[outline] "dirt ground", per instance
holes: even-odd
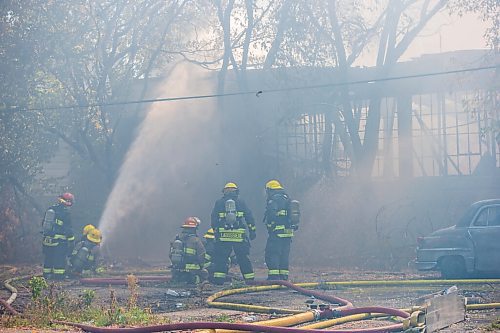
[[[139,297],[138,302],[140,306],[150,308],[152,312],[163,316],[171,322],[212,321],[250,322],[268,319],[277,316],[211,308],[205,305],[206,298],[221,289],[231,287],[228,282],[224,287],[209,285],[194,287],[164,282],[158,283],[141,284],[138,290]],[[379,287],[345,287],[321,291],[350,301],[356,306],[382,306],[396,308],[406,308],[416,304],[423,296],[443,290],[444,286],[381,286]],[[414,271],[400,272],[361,271],[354,270],[344,271],[334,271],[321,267],[307,268],[293,267],[291,271],[291,280],[295,282],[310,282],[376,280],[432,279],[440,277],[434,273],[418,273]],[[311,299],[294,291],[282,290],[229,296],[224,298],[224,302],[232,302],[276,307],[308,311],[306,301]],[[119,304],[126,304],[129,294],[127,286],[96,286],[82,285],[78,280],[69,280],[61,283],[61,287],[75,297],[90,289],[95,291],[95,304],[109,304],[111,290],[116,296]],[[487,327],[500,318],[500,310],[467,311],[465,320],[440,331],[461,333],[478,332],[486,332]],[[483,284],[479,285],[458,285],[459,294],[482,303],[500,302],[500,285]],[[2,281],[12,277],[40,272],[40,267],[0,267],[0,277]],[[30,294],[26,280],[14,283],[20,294],[12,306],[21,312],[30,300]],[[394,323],[378,319],[339,325],[334,328],[365,328]],[[15,333],[28,331],[45,332],[53,332],[49,330],[32,330],[8,329],[0,327],[1,332]],[[265,278],[265,269],[256,269],[257,279]],[[0,293],[0,298],[7,299],[11,294],[4,288]],[[129,271],[144,270],[143,268],[129,268]],[[233,286],[242,286],[241,282],[235,282]],[[234,275],[239,276],[238,271],[233,268]],[[181,296],[173,296],[173,291],[181,294]],[[315,303],[322,303],[317,299]],[[70,332],[75,330],[67,328]]]

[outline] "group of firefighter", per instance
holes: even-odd
[[[70,209],[73,205],[75,199],[73,194],[67,192],[60,195],[57,203],[46,210],[42,224],[42,228],[43,240],[42,240],[44,260],[43,265],[43,277],[50,280],[62,280],[69,277],[78,277],[85,271],[96,271],[99,253],[99,248],[101,241],[101,231],[91,224],[86,225],[83,229],[81,237],[75,241],[71,220]]]
[[[220,285],[226,281],[230,264],[236,262],[245,281],[254,280],[255,274],[249,257],[250,251],[250,241],[256,239],[256,227],[254,218],[251,211],[243,200],[239,196],[239,187],[233,182],[228,182],[222,190],[223,196],[215,202],[211,215],[211,226],[201,239],[197,234],[200,224],[200,219],[196,217],[189,217],[183,222],[181,234],[177,235],[170,247],[170,259],[172,263],[172,277],[174,281],[198,284],[208,279],[212,283]],[[300,221],[299,202],[291,199],[279,181],[271,180],[266,183],[266,207],[263,220],[268,232],[268,236],[265,251],[265,260],[268,270],[268,280],[287,280],[289,275],[289,256],[292,239]]]
[[[255,274],[249,257],[250,251],[250,241],[256,239],[256,225],[251,211],[246,204],[239,196],[239,187],[233,182],[228,182],[222,190],[223,196],[215,202],[211,215],[211,226],[201,239],[197,234],[201,221],[196,217],[187,217],[182,226],[182,231],[170,245],[170,259],[172,263],[172,277],[174,281],[191,283],[195,284],[208,280],[215,284],[223,284],[226,280],[230,264],[237,263],[245,281],[254,280]],[[43,276],[48,279],[61,280],[70,277],[79,277],[85,271],[96,271],[102,234],[95,226],[89,224],[84,227],[80,238],[75,241],[71,220],[70,211],[75,199],[73,194],[67,192],[60,195],[57,203],[47,209],[42,224],[44,262],[43,267]],[[280,182],[276,180],[271,180],[266,183],[267,202],[263,221],[268,231],[268,236],[265,251],[265,262],[268,267],[268,280],[287,280],[289,273],[289,251],[294,233],[298,228],[300,217],[299,203],[288,196]]]

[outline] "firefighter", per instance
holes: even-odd
[[[58,198],[58,203],[48,208],[45,214],[42,225],[43,231],[43,251],[44,257],[43,272],[43,276],[48,279],[61,280],[65,278],[66,270],[66,258],[73,247],[75,238],[73,233],[70,214],[70,209],[75,201],[73,194],[67,192],[62,194]]]
[[[226,279],[228,268],[228,260],[233,250],[241,272],[245,281],[253,280],[255,276],[252,265],[248,257],[250,250],[250,242],[245,231],[248,229],[250,241],[256,238],[256,229],[253,216],[243,200],[238,197],[239,193],[239,189],[235,183],[229,182],[223,187],[223,197],[216,201],[211,214],[211,225],[214,230],[215,235],[214,264],[213,282],[216,284],[223,284]]]
[[[202,241],[206,251],[205,256],[205,260],[204,267],[208,272],[210,276],[213,274],[213,257],[215,245],[215,238],[214,229],[210,227],[204,235]]]
[[[213,257],[215,246],[215,234],[213,228],[209,228],[203,237],[203,243],[206,249],[205,260],[204,268],[208,271],[210,277],[213,275],[214,269]],[[232,265],[237,263],[236,256],[232,253],[228,260],[228,267]]]
[[[291,200],[278,180],[271,180],[265,184],[267,201],[264,217],[264,222],[267,228],[268,233],[268,237],[265,250],[265,260],[268,270],[268,280],[287,280],[289,275],[289,254],[292,240],[294,233],[298,228],[299,216],[298,201],[294,200],[293,206]]]
[[[82,231],[82,235],[80,239],[80,241],[82,241],[86,239],[88,234],[90,231],[91,230],[96,228],[95,226],[91,224],[86,224],[88,225],[85,225]]]
[[[204,268],[206,250],[197,234],[197,230],[200,223],[200,219],[196,217],[188,217],[184,222],[182,226],[182,231],[171,244],[170,251],[170,257],[172,264],[172,280],[176,282],[185,282],[191,284],[196,284],[205,281],[208,276],[207,272]]]
[[[73,276],[80,276],[84,270],[95,272],[98,265],[100,245],[102,239],[100,230],[92,226],[87,232],[84,239],[80,240],[75,246],[69,259],[68,273]]]

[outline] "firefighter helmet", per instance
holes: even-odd
[[[182,228],[197,228],[201,222],[199,218],[197,217],[188,217],[184,222],[182,226]]]
[[[68,192],[65,192],[59,196],[59,202],[66,206],[72,206],[75,200],[73,194]]]
[[[282,185],[276,180],[271,180],[267,182],[265,187],[267,188],[265,189],[276,190],[283,189]]]
[[[226,183],[222,191],[225,194],[231,192],[236,192],[236,194],[239,190],[237,184],[233,182],[230,182]]]
[[[215,229],[212,228],[208,229],[208,230],[203,237],[207,239],[215,239],[215,235],[214,230]]]
[[[100,243],[102,239],[101,232],[96,228],[92,228],[87,235],[87,239],[92,242],[97,244],[101,244]]]
[[[97,228],[95,226],[91,224],[88,224],[84,226],[83,231],[83,235],[85,235],[89,234],[90,230]]]
[[[225,184],[224,189],[238,189],[238,185],[237,187],[236,183],[232,182],[229,182]]]

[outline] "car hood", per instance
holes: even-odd
[[[428,235],[429,236],[441,236],[439,235],[453,233],[455,232],[457,228],[456,225],[455,225],[448,227],[437,230]]]
[[[467,241],[468,237],[467,228],[460,227],[454,226],[449,227],[437,230],[422,239],[421,243],[418,245],[419,249],[426,249],[449,248],[461,248],[469,246]]]
[[[450,237],[464,237],[467,233],[467,228],[462,227],[458,227],[455,225],[452,226],[437,230],[426,236],[423,238]]]

